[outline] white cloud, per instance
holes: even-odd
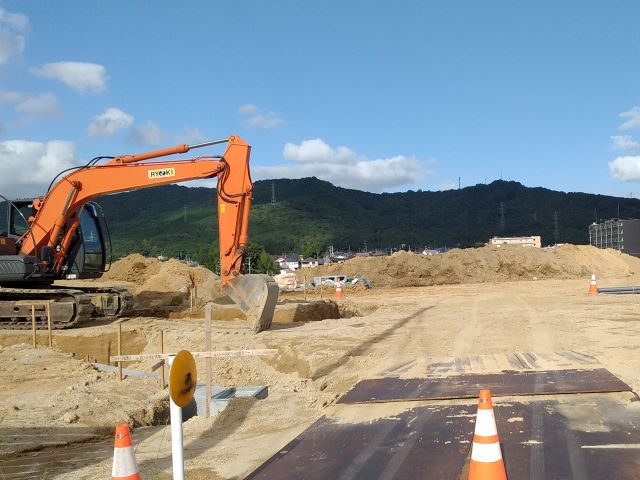
[[[245,125],[252,128],[271,129],[284,124],[283,120],[277,117],[276,113],[270,112],[263,115],[261,114],[255,115],[245,121]]]
[[[15,110],[22,115],[21,121],[28,123],[40,120],[60,117],[62,113],[62,109],[56,96],[51,93],[46,93],[31,97],[30,97],[18,102],[16,105]]]
[[[239,107],[238,112],[245,117],[244,124],[250,128],[271,129],[284,124],[284,122],[275,112],[264,112],[255,105],[251,104],[246,104]]]
[[[457,189],[459,184],[455,182],[451,182],[447,181],[440,184],[437,188],[438,191],[443,191]]]
[[[258,112],[258,108],[256,105],[252,104],[246,104],[239,107],[238,112],[242,115],[249,115]]]
[[[178,133],[166,132],[152,120],[145,123],[134,127],[129,135],[129,140],[133,143],[144,146],[156,146],[164,143],[187,144],[195,144],[203,142],[209,139],[196,127],[185,126],[182,131]]]
[[[201,143],[209,139],[198,129],[198,128],[188,126],[184,127],[183,131],[175,136],[175,142],[177,143],[192,144]]]
[[[0,177],[0,193],[8,197],[32,197],[43,195],[51,180],[62,170],[79,165],[80,161],[77,156],[74,143],[60,140],[54,140],[46,143],[22,140],[10,140],[0,142],[0,158],[2,158],[2,169],[3,173]]]
[[[634,106],[629,110],[625,112],[619,113],[619,117],[629,119],[620,126],[620,130],[625,130],[636,129],[640,128],[640,107]]]
[[[151,121],[149,121],[144,124],[138,126],[133,129],[130,135],[131,140],[138,144],[152,146],[161,144],[164,140],[166,136],[157,124]]]
[[[0,91],[0,109],[4,105],[10,103],[16,103],[21,101],[25,96],[18,92],[4,91]]]
[[[640,156],[621,156],[623,157],[618,157],[611,162],[609,162],[609,169],[614,178],[624,181],[629,181],[640,180]]]
[[[418,180],[426,173],[417,159],[400,155],[389,158],[377,159],[370,159],[358,155],[348,147],[339,147],[333,148],[322,139],[304,140],[300,145],[286,143],[283,152],[283,156],[292,163],[274,166],[252,168],[252,175],[254,179],[279,178],[297,178],[313,176],[329,181],[335,185],[368,191],[379,192],[409,184]]]
[[[29,24],[28,19],[25,15],[17,13],[10,13],[0,7],[0,23],[9,26],[9,27],[19,31],[25,31],[28,27]]]
[[[25,45],[25,37],[23,33],[28,29],[28,21],[27,17],[21,14],[14,13],[10,13],[0,7],[0,67],[4,65],[13,57],[19,56],[23,53]]]
[[[629,135],[618,135],[616,136],[611,136],[612,143],[611,150],[622,151],[627,151],[629,152],[638,150],[640,148],[640,144]]]
[[[72,62],[66,61],[43,64],[40,68],[30,70],[35,74],[47,78],[58,80],[80,93],[88,92],[91,93],[101,93],[106,90],[107,78],[107,73],[105,67],[98,64],[82,62]]]
[[[126,128],[132,125],[134,120],[133,116],[115,107],[111,107],[106,109],[103,113],[95,117],[87,129],[87,134],[91,137],[95,137],[110,138],[119,130]]]

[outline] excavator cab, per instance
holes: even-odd
[[[28,219],[33,213],[33,209],[31,204],[31,200],[17,200],[11,201],[2,197],[2,201],[0,201],[0,238],[13,241],[0,243],[0,254],[16,254],[16,242],[25,234],[29,231],[29,227]]]
[[[43,266],[51,263],[52,249],[43,248],[35,256],[20,254],[21,244],[26,236],[30,234],[30,226],[29,219],[35,214],[31,200],[1,200],[0,205],[0,284],[27,282],[43,282],[50,283],[59,276],[47,271]],[[106,226],[100,207],[95,202],[86,202],[80,214],[80,227],[75,233],[67,259],[60,276],[70,279],[98,277],[105,269],[107,265],[106,243],[104,233]]]
[[[30,226],[27,219],[32,215],[33,209],[30,200],[10,200],[0,195],[0,285],[4,286],[12,282],[25,282],[32,278],[37,272],[37,262],[35,257],[19,254],[21,240],[29,231]]]
[[[108,262],[106,249],[109,245],[106,224],[102,211],[96,202],[87,202],[80,213],[80,227],[76,232],[67,260],[62,270],[62,274],[66,279],[85,278],[94,278],[99,276],[105,271]]]

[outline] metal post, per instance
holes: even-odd
[[[320,299],[324,298],[323,297],[323,280],[321,276],[320,278]]]
[[[211,389],[212,391],[211,379],[212,361],[211,357],[206,357],[206,375],[205,398],[205,417],[209,419],[210,415]],[[206,345],[205,347],[207,352],[211,352],[212,348],[212,334],[211,330],[212,314],[212,304],[207,302],[205,309],[205,335]]]
[[[117,342],[118,351],[118,355],[122,355],[122,327],[121,323],[118,323]],[[122,366],[122,362],[118,361],[118,377],[121,382],[123,379]]]
[[[162,362],[160,378],[160,385],[162,390],[164,389],[165,385],[164,383],[165,379],[165,360],[162,361]],[[164,345],[163,334],[163,330],[160,330],[160,353],[164,353]]]
[[[303,280],[304,283],[303,284],[304,299],[305,301],[307,300],[306,289],[306,275],[304,275]]]
[[[170,397],[170,413],[172,458],[173,480],[184,480],[184,463],[183,440],[182,417],[182,408],[175,404],[173,400]],[[168,362],[170,369],[176,356],[171,354],[168,358]]]
[[[49,300],[46,304],[46,311],[48,327],[48,345],[51,349],[52,345],[52,333],[51,312],[50,304]]]
[[[32,344],[35,349],[36,346],[36,320],[35,309],[35,305],[31,305],[32,326]]]

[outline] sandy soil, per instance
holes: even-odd
[[[386,287],[348,293],[342,303],[362,316],[277,324],[271,330],[253,336],[239,320],[214,321],[214,349],[275,348],[280,353],[274,357],[224,359],[214,362],[213,382],[219,385],[269,385],[269,398],[262,400],[235,399],[223,413],[210,419],[194,418],[184,424],[187,478],[242,479],[322,415],[334,416],[342,421],[389,416],[408,406],[401,403],[359,407],[335,405],[335,401],[361,379],[384,375],[408,366],[411,375],[422,375],[427,365],[445,357],[522,352],[578,351],[594,356],[613,373],[640,392],[640,358],[637,340],[640,329],[640,312],[637,295],[587,295],[590,272],[598,266],[598,286],[640,285],[640,260],[609,251],[593,251],[587,247],[572,247],[551,279],[516,270],[517,279],[495,281],[501,262],[477,261],[481,252],[471,250],[469,259],[457,258],[486,273],[478,282],[411,287]],[[169,431],[161,414],[166,396],[155,382],[132,378],[119,383],[113,374],[95,372],[80,353],[76,358],[55,349],[14,344],[29,341],[29,333],[0,332],[0,361],[13,367],[0,370],[0,426],[1,434],[0,469],[8,478],[107,478],[111,469],[112,437],[102,432],[113,429],[116,421],[128,421],[134,428],[134,440],[143,478],[171,478]],[[122,323],[129,353],[157,352],[160,330],[164,330],[165,350],[204,350],[203,319],[185,314],[183,318],[133,317]],[[86,343],[95,349],[114,333],[114,325],[106,324],[55,333],[54,343],[67,352]],[[420,278],[420,263],[412,272],[389,269],[389,278]],[[60,443],[73,443],[64,449],[44,443],[47,434],[58,434]],[[20,445],[5,440],[7,434],[31,436]],[[544,260],[527,258],[521,262],[541,271]],[[278,310],[303,300],[289,293]],[[95,438],[80,445],[65,434]],[[34,449],[38,443],[45,448],[36,452],[7,455],[11,452]],[[32,477],[8,475],[31,467]],[[133,369],[148,370],[152,362],[131,365]],[[577,259],[574,271],[569,268],[572,254]],[[201,381],[203,362],[197,362]],[[381,259],[387,268],[392,259]],[[372,272],[383,267],[367,266]]]

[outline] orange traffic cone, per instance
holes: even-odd
[[[114,455],[112,471],[112,480],[139,480],[141,479],[132,444],[128,426],[127,424],[119,424],[116,428],[114,446]]]
[[[336,285],[335,296],[336,299],[342,299],[343,297],[343,293],[340,281],[336,281]]]
[[[588,294],[592,295],[593,294],[599,294],[598,289],[596,283],[596,277],[595,273],[592,273],[591,279],[588,291]]]
[[[480,390],[476,421],[471,454],[471,458],[469,470],[468,480],[507,480],[505,466],[502,457],[502,455],[494,416],[490,390]]]

